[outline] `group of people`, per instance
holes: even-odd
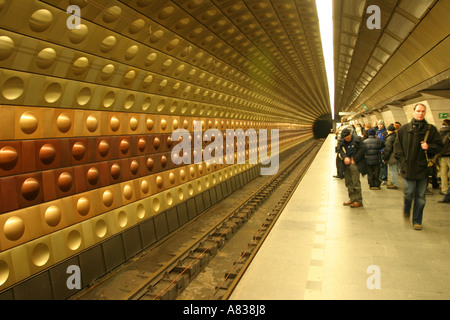
[[[399,170],[397,161],[394,156],[394,144],[398,130],[402,125],[398,122],[390,125],[386,128],[383,120],[379,120],[373,127],[368,122],[363,128],[359,123],[354,129],[348,128],[351,133],[362,137],[365,149],[365,157],[367,168],[368,183],[371,190],[379,190],[382,183],[387,185],[387,189],[398,189],[398,179]],[[343,171],[338,169],[338,176],[334,177],[344,178]],[[388,168],[392,180],[388,183]],[[341,165],[343,169],[342,161],[338,160],[337,165]]]
[[[436,127],[430,124],[425,120],[426,106],[420,103],[414,106],[412,121],[403,126],[397,122],[385,128],[383,120],[377,122],[378,131],[367,124],[364,129],[360,124],[354,129],[350,127],[343,127],[337,134],[338,141],[336,151],[337,178],[343,178],[348,191],[349,200],[342,205],[354,208],[363,207],[363,202],[361,188],[360,175],[367,176],[370,190],[379,190],[383,180],[389,189],[398,189],[398,175],[402,174],[404,185],[403,213],[405,218],[409,219],[412,210],[412,223],[415,230],[422,230],[423,210],[425,206],[425,196],[427,191],[430,161],[439,157],[440,161],[441,183],[441,192],[445,194],[442,203],[450,203],[450,188],[448,188],[448,175],[450,164],[450,120],[444,120],[442,128],[438,131]],[[389,170],[391,181],[387,184]]]

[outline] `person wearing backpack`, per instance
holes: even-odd
[[[365,152],[365,156],[367,167],[368,175],[368,179],[369,189],[374,190],[380,190],[381,181],[380,178],[380,167],[381,161],[380,150],[384,148],[385,144],[382,140],[375,137],[376,131],[373,129],[368,129],[368,138],[363,141]]]

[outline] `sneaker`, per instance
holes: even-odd
[[[419,224],[414,224],[413,226],[414,230],[422,230],[422,226]]]

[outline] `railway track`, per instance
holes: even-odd
[[[217,263],[209,262],[213,265],[206,274],[199,276],[201,284],[201,290],[192,290],[188,287],[178,299],[183,300],[198,300],[202,299],[219,300],[227,300],[231,294],[261,246],[283,210],[312,161],[320,147],[322,143],[312,145],[292,161],[283,172],[275,177],[263,187],[259,190],[258,194],[261,201],[256,209],[252,214],[250,219],[254,223],[247,223],[243,224],[238,234],[233,237],[233,244],[229,244],[221,250],[221,254],[227,257],[229,268],[224,272],[224,277],[216,282],[217,286],[208,285],[208,280],[225,264],[223,259],[218,258]],[[231,259],[234,259],[230,266]],[[245,214],[242,218],[246,219]]]
[[[267,214],[267,207],[251,225],[259,225],[247,245],[242,240],[238,240],[244,247],[235,258],[235,251],[230,255],[233,262],[223,279],[217,283],[209,283],[203,286],[208,287],[208,299],[227,299],[277,219],[287,201],[319,149],[323,140],[312,142],[303,148],[292,157],[284,162],[277,174],[260,182],[255,191],[247,196],[223,217],[216,221],[204,224],[195,232],[184,232],[193,236],[173,241],[177,243],[185,243],[184,247],[168,251],[167,247],[162,246],[159,250],[151,249],[159,259],[155,259],[150,256],[144,264],[144,269],[128,271],[133,280],[129,281],[124,280],[116,289],[116,294],[112,295],[110,291],[114,289],[103,283],[93,287],[74,299],[92,299],[93,295],[88,293],[100,286],[100,293],[95,294],[94,299],[149,300],[173,300],[178,298],[200,274],[204,271],[206,266],[221,252],[225,249],[227,244],[249,220],[253,219],[259,208],[276,192],[276,203],[272,204],[271,212]],[[196,299],[190,294],[186,294],[185,299]],[[290,181],[279,188],[288,177]],[[139,260],[145,260],[145,253]],[[213,207],[209,210],[219,210]],[[198,298],[204,299],[205,295]]]

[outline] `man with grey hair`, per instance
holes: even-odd
[[[428,124],[425,119],[426,109],[425,105],[420,103],[414,106],[413,119],[409,123],[401,127],[398,132],[398,136],[395,142],[394,154],[400,165],[401,173],[404,179],[404,199],[403,212],[405,218],[409,218],[412,204],[414,200],[412,224],[415,230],[422,230],[422,224],[423,212],[426,201],[425,196],[428,182],[427,167],[428,165],[427,158],[439,153],[443,147],[441,138],[435,126]]]
[[[344,206],[349,206],[352,208],[358,208],[363,207],[362,198],[362,192],[360,180],[360,174],[367,175],[367,167],[365,159],[365,150],[362,138],[358,135],[354,135],[347,127],[342,130],[341,138],[338,149],[340,158],[344,164],[344,172],[345,184],[347,188],[349,197],[349,201],[343,203]]]

